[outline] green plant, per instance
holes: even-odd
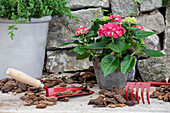
[[[162,0],[162,6],[168,6],[168,5],[170,2],[170,0],[168,3],[168,0]]]
[[[42,17],[52,15],[50,16],[57,15],[61,16],[63,15],[68,16],[68,17],[76,19],[76,18],[71,12],[70,7],[66,7],[67,1],[68,0],[0,0],[0,17],[3,18],[7,18],[11,20],[15,20],[15,21],[14,25],[9,26],[10,33],[9,31],[9,33],[12,40],[14,35],[13,31],[18,29],[15,26],[17,22],[19,23],[23,23],[29,20],[30,22],[31,18],[40,18]],[[24,19],[19,19],[22,18]]]
[[[84,26],[77,29],[76,30],[76,35],[72,37],[78,39],[73,42],[66,43],[58,47],[64,46],[70,44],[75,44],[77,45],[73,50],[78,53],[77,57],[77,60],[81,60],[86,58],[89,57],[89,60],[92,61],[92,57],[99,56],[101,60],[100,64],[105,76],[106,76],[111,73],[115,70],[120,66],[121,70],[121,73],[124,74],[130,71],[133,67],[135,63],[135,59],[131,56],[135,55],[139,56],[145,54],[151,57],[160,57],[165,55],[162,52],[154,50],[147,49],[147,48],[142,39],[154,34],[153,32],[149,32],[145,31],[141,25],[135,23],[136,19],[133,17],[127,17],[123,19],[119,16],[112,15],[108,16],[104,16],[100,19],[96,19],[98,18],[92,20],[93,24],[90,29],[88,29]]]
[[[141,3],[141,1],[139,0],[133,0],[137,3]]]

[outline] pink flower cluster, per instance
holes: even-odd
[[[79,36],[81,34],[86,34],[90,31],[84,26],[83,27],[77,28],[76,31],[76,36]]]
[[[119,16],[114,15],[110,15],[108,19],[106,20],[109,20],[115,18],[114,21],[117,22],[123,22],[123,19]]]
[[[99,27],[98,33],[99,37],[103,36],[104,33],[105,35],[105,36],[109,37],[113,36],[111,37],[117,38],[121,37],[126,31],[122,26],[121,28],[121,24],[117,24],[113,22],[113,23],[104,24],[104,26],[100,28]]]
[[[144,30],[144,28],[140,25],[136,25],[131,27],[136,27],[137,29]]]

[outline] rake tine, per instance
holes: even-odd
[[[139,88],[137,86],[136,91],[136,98],[139,105],[139,99],[138,92]]]
[[[147,87],[147,94],[146,92],[148,104],[150,104],[149,95],[149,93],[150,85],[148,89]]]
[[[130,93],[132,101],[133,99],[134,101],[133,96],[133,88],[135,87],[131,87]]]
[[[146,95],[148,103],[149,104],[150,104],[149,97],[149,92],[151,83],[147,82],[149,83],[144,82],[146,83],[142,83],[142,92],[146,87]],[[144,101],[143,103],[145,103]],[[143,97],[143,96],[142,95],[142,97]],[[143,100],[142,99],[142,101],[143,101]]]
[[[143,96],[144,91],[144,87],[142,87],[141,90],[141,95],[143,104],[145,104],[144,99],[144,94]]]
[[[149,96],[149,92],[151,83],[146,83],[146,91],[147,89],[146,93],[148,104],[150,104]]]
[[[128,85],[128,81],[125,88],[125,94],[127,102],[129,100],[128,97],[128,90],[129,86]]]

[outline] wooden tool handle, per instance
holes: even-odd
[[[7,72],[5,73],[18,81],[28,84],[35,87],[35,88],[39,88],[41,84],[40,80],[38,80],[34,78],[33,78],[30,76],[18,70],[12,69],[13,68],[8,68]]]

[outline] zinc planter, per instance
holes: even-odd
[[[100,63],[100,59],[98,57],[94,57],[93,60],[93,65],[94,69],[98,84],[100,89],[113,89],[113,87],[120,88],[124,88],[126,84],[127,78],[129,73],[123,74],[121,72],[120,68],[117,69],[113,72],[105,77],[104,78],[104,74],[101,68]]]
[[[37,78],[41,78],[44,63],[45,51],[47,37],[49,21],[51,20],[51,16],[45,16],[45,17],[37,19],[35,18],[31,19],[31,22],[21,23],[17,23],[16,26],[19,29],[14,31],[14,40],[11,40],[11,39],[8,34],[8,25],[13,25],[14,21],[9,20],[0,18],[0,79],[1,79],[9,76],[6,75],[6,70],[9,68],[14,68],[28,74],[33,77]]]

